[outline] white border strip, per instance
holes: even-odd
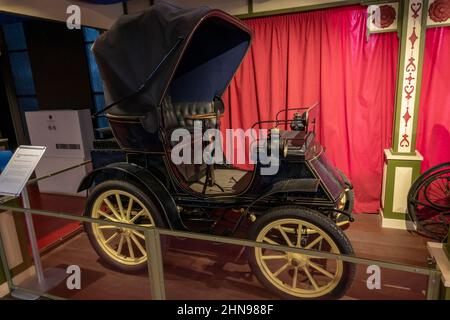
[[[416,230],[416,228],[413,222],[409,220],[401,219],[399,219],[385,218],[382,209],[380,209],[379,220],[380,218],[380,226],[383,228],[388,228],[404,230]]]

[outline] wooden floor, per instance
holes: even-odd
[[[85,198],[81,197],[62,195],[40,193],[37,186],[29,186],[28,190],[30,197],[30,202],[31,208],[59,212],[65,212],[77,215],[82,215],[86,200]],[[46,216],[34,215],[33,220],[35,227],[38,245],[41,250],[50,246],[68,234],[79,228],[80,223],[76,221],[52,218]]]
[[[166,293],[168,299],[277,299],[254,279],[241,253],[242,247],[215,244],[191,240],[171,239],[169,247],[166,251],[164,264]],[[60,246],[47,253],[43,258],[44,267],[66,267],[73,264],[80,265],[82,272],[82,290],[68,290],[64,282],[50,293],[73,299],[150,299],[149,281],[146,273],[136,274],[126,274],[115,271],[101,262],[91,247],[85,233],[81,233]],[[420,266],[427,266],[426,238],[405,231],[379,228],[378,215],[356,215],[357,221],[346,231],[355,249],[357,256],[361,257]],[[358,266],[355,281],[344,299],[425,299],[426,277],[407,273],[382,269],[381,278],[382,290],[368,290],[366,284],[366,266]]]

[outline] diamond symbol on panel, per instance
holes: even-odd
[[[408,122],[411,118],[411,115],[409,113],[409,108],[407,108],[406,112],[403,116],[403,117],[405,121],[405,126],[407,126]]]
[[[414,49],[414,45],[418,38],[418,36],[416,34],[416,27],[413,27],[413,31],[410,37],[409,36],[409,40],[410,40],[412,45],[412,49]]]

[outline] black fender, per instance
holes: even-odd
[[[267,197],[278,193],[299,192],[308,192],[313,193],[317,192],[320,183],[320,179],[291,179],[285,180],[277,181],[262,192],[262,195],[256,198],[246,209],[247,212],[258,202]]]
[[[167,223],[171,229],[184,230],[188,229],[184,225],[178,212],[176,204],[170,193],[162,182],[150,172],[146,169],[137,165],[124,162],[117,162],[94,170],[84,177],[79,186],[78,191],[79,192],[86,190],[92,186],[95,183],[97,178],[108,179],[115,179],[122,180],[129,179],[138,183],[146,189],[147,193],[162,212]]]

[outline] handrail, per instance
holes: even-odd
[[[375,265],[387,269],[419,274],[428,276],[427,295],[427,299],[436,299],[439,291],[441,273],[438,269],[404,264],[373,259],[363,258],[352,255],[346,255],[327,252],[318,250],[301,248],[257,242],[252,240],[190,232],[165,229],[153,227],[146,227],[114,221],[104,220],[61,212],[21,208],[4,205],[2,199],[10,200],[17,197],[5,197],[0,199],[0,210],[25,213],[88,223],[94,223],[104,225],[109,225],[143,232],[145,236],[146,251],[148,257],[153,256],[148,261],[148,268],[151,280],[151,287],[152,297],[156,299],[165,299],[164,278],[160,242],[161,235],[235,245],[296,253],[331,259],[341,260],[350,263],[369,265]],[[18,289],[53,299],[65,299],[45,293],[35,291],[14,285],[11,277],[10,270],[6,267],[5,274],[10,289]],[[43,180],[84,165],[92,161],[86,161],[77,165],[61,170],[52,173],[45,176],[30,180],[28,184]],[[8,265],[5,251],[0,237],[0,260],[4,266]]]
[[[84,222],[116,226],[122,228],[126,228],[138,231],[145,232],[153,228],[158,234],[162,235],[199,240],[251,247],[256,247],[260,248],[280,251],[281,250],[293,253],[305,254],[325,258],[341,260],[346,262],[370,265],[376,265],[390,269],[426,275],[430,275],[435,269],[419,266],[415,266],[392,262],[386,262],[384,261],[340,254],[325,252],[317,250],[292,247],[281,245],[275,245],[258,242],[251,240],[212,235],[192,232],[180,231],[150,227],[146,227],[118,222],[111,221],[59,212],[31,209],[20,208],[0,205],[0,210],[8,210],[25,213],[26,212],[37,215],[46,216]]]
[[[92,161],[93,160],[88,160],[73,166],[57,171],[51,173],[43,176],[32,179],[30,179],[27,183],[27,185],[30,185],[42,180],[52,177],[57,175],[71,170],[77,168],[91,163]]]

